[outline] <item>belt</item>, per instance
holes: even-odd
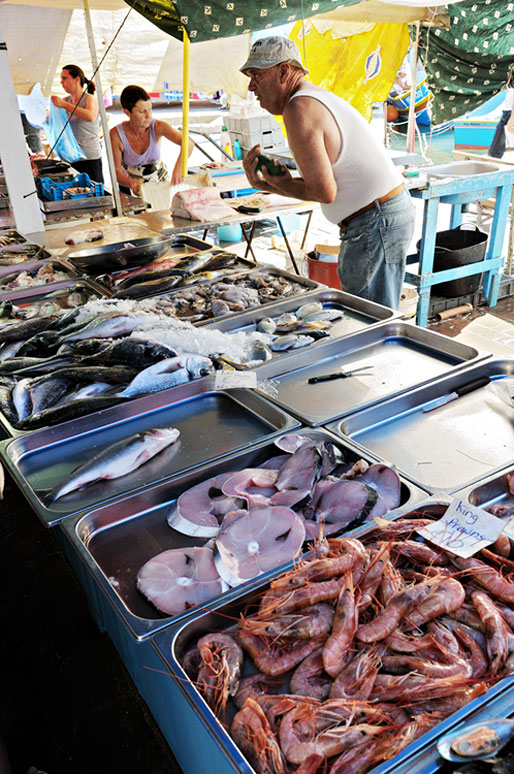
[[[382,204],[392,199],[401,193],[404,189],[404,183],[402,183],[381,197],[374,200],[372,202],[356,211],[339,222],[339,228],[346,228],[350,222],[362,214],[374,208],[378,204]]]

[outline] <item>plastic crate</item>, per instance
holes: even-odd
[[[104,184],[92,182],[86,173],[82,173],[67,182],[57,183],[50,178],[44,177],[40,177],[40,182],[41,192],[44,198],[49,201],[60,201],[69,199],[73,199],[104,196]],[[86,188],[87,192],[75,194],[68,193],[68,189],[77,188],[75,187]]]

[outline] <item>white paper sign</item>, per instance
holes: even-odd
[[[214,388],[220,390],[224,389],[245,388],[255,388],[257,385],[257,375],[255,371],[218,370],[215,375],[215,381]]]
[[[496,540],[504,530],[506,523],[500,519],[475,506],[469,504],[456,497],[449,506],[444,516],[438,521],[416,531],[433,543],[461,557],[468,558]]]
[[[504,522],[504,532],[510,539],[514,539],[514,517],[512,517],[506,522]]]

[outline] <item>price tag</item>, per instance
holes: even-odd
[[[468,558],[496,540],[505,529],[505,522],[481,509],[464,502],[458,498],[454,498],[443,517],[438,521],[416,531],[435,544],[461,557]]]
[[[224,389],[245,388],[256,388],[257,384],[257,375],[255,371],[248,370],[248,371],[222,370],[216,372],[215,377],[215,388],[220,390]]]

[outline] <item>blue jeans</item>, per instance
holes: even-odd
[[[342,289],[347,292],[392,308],[398,309],[405,270],[407,252],[414,231],[415,219],[415,210],[409,194],[405,190],[382,205],[376,201],[374,207],[351,220],[347,227],[340,230],[341,242],[338,263],[338,273]]]
[[[506,148],[505,128],[511,116],[511,110],[502,111],[502,116],[497,124],[492,142],[488,151],[489,156],[500,159],[504,155]]]

